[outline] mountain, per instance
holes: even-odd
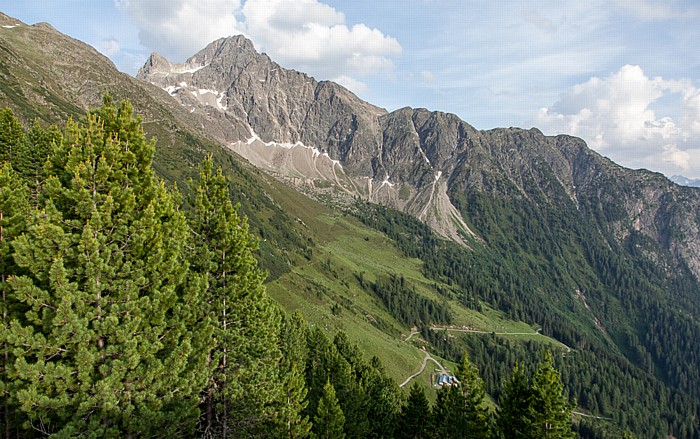
[[[628,364],[650,380],[658,380],[692,398],[700,398],[700,357],[700,322],[700,190],[675,185],[659,173],[628,170],[589,149],[583,140],[569,136],[544,136],[538,129],[509,128],[479,131],[452,114],[407,108],[389,112],[366,103],[341,86],[280,67],[241,36],[217,40],[179,66],[154,53],[136,77],[160,87],[191,112],[207,120],[208,133],[264,171],[331,205],[347,210],[394,239],[405,254],[422,259],[427,277],[457,286],[453,294],[467,306],[487,305],[504,311],[509,318],[543,326],[543,332],[588,354],[585,363],[619,362],[606,380],[621,382]],[[431,232],[389,211],[376,208],[377,204],[407,213],[427,225],[437,234],[458,244],[458,249],[429,236]],[[584,383],[577,391],[597,411],[615,413],[593,402]],[[487,356],[483,365],[493,366],[494,357]],[[357,205],[356,198],[370,203]]]
[[[680,175],[675,175],[671,177],[670,176],[670,180],[677,184],[684,186],[695,187],[700,187],[700,179],[690,179]]]
[[[452,362],[466,352],[479,369],[494,400],[502,380],[519,364],[531,364],[550,347],[570,397],[578,401],[577,411],[610,420],[576,416],[582,437],[619,437],[628,429],[643,437],[698,437],[700,430],[700,315],[698,273],[698,190],[673,184],[659,174],[625,169],[591,151],[582,140],[567,136],[547,137],[536,129],[477,130],[453,115],[408,108],[390,112],[362,101],[341,86],[280,67],[240,36],[216,41],[180,66],[153,54],[136,79],[118,72],[109,60],[90,47],[43,24],[30,26],[0,15],[0,106],[9,106],[23,122],[58,123],[70,116],[77,118],[99,104],[103,92],[132,101],[148,135],[157,138],[155,166],[160,176],[187,192],[189,178],[196,178],[194,166],[210,153],[231,180],[231,195],[260,239],[260,262],[270,273],[266,289],[288,311],[301,310],[310,323],[331,333],[342,328],[369,355],[377,355],[397,383],[418,371],[426,351]],[[418,380],[429,388],[426,374]]]
[[[178,105],[166,94],[156,87],[118,71],[111,61],[89,45],[61,33],[45,22],[29,26],[16,19],[0,13],[0,106],[10,108],[26,126],[37,120],[44,124],[63,124],[70,116],[78,120],[87,110],[100,106],[104,93],[108,93],[116,100],[129,99],[142,119],[146,134],[158,140],[154,165],[160,176],[187,193],[189,180],[197,178],[196,165],[208,154],[213,154],[215,161],[233,181],[232,186],[243,211],[250,219],[252,227],[258,235],[264,234],[267,239],[261,243],[261,258],[273,277],[288,269],[287,255],[292,248],[304,247],[303,238],[294,229],[294,219],[287,217],[270,198],[267,179],[220,147],[219,143],[208,137],[202,127],[206,121]],[[269,217],[277,218],[276,225],[268,224]]]
[[[207,118],[207,132],[260,168],[310,190],[332,184],[340,194],[355,196],[407,212],[432,226],[435,232],[465,245],[478,238],[479,230],[473,230],[455,206],[455,199],[473,193],[524,200],[535,206],[577,210],[583,218],[595,224],[609,243],[621,246],[631,234],[641,234],[654,244],[652,259],[665,263],[671,270],[685,265],[700,279],[700,229],[697,219],[700,212],[700,192],[676,187],[659,174],[629,171],[590,150],[582,140],[568,136],[546,137],[539,130],[505,129],[478,131],[452,114],[405,108],[390,113],[363,101],[336,83],[315,80],[300,72],[282,68],[264,54],[257,54],[251,41],[240,35],[215,41],[181,65],[173,65],[158,54],[153,54],[136,77],[161,87],[192,112]]]

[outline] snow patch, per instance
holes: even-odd
[[[387,175],[384,180],[381,184],[380,189],[386,185],[387,185],[391,188],[392,188],[396,185],[389,181],[389,177]]]
[[[218,96],[221,93],[217,91],[209,89],[199,89],[198,92],[200,96],[203,95],[210,93]]]
[[[163,89],[170,94],[172,97],[179,89],[180,91],[181,87],[175,86],[168,86]]]
[[[435,182],[437,182],[440,178],[442,174],[442,171],[438,171],[438,172],[435,177]]]
[[[186,65],[178,66],[174,69],[173,73],[183,74],[184,73],[189,73],[191,74],[196,72],[208,66],[210,64],[206,63],[208,64],[200,65]]]
[[[262,141],[255,131],[251,129],[251,137],[246,140],[246,142],[249,146],[250,145],[256,141],[258,141],[262,142]]]
[[[336,165],[342,169],[342,166],[338,160],[331,159],[328,153],[322,153],[318,148],[306,145],[300,141],[294,143],[284,142],[276,142],[272,141],[268,142],[264,142],[256,132],[251,127],[251,133],[249,138],[244,142],[248,145],[250,145],[257,141],[269,147],[276,147],[290,150],[301,147],[311,151],[312,159],[315,159],[321,156],[328,158],[332,163],[335,168]]]
[[[222,91],[222,93],[220,93],[217,99],[217,103],[218,107],[220,110],[225,111],[227,110],[227,106],[225,105],[223,105],[222,101],[225,97],[225,95]]]
[[[10,29],[15,28],[20,26],[20,24],[17,24],[13,25],[3,25],[2,27],[6,29]]]
[[[327,152],[322,155],[326,157],[333,163],[333,166],[339,166],[342,170],[342,166],[338,160],[334,160],[330,158],[329,154]]]

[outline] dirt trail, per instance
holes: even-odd
[[[477,330],[458,328],[453,328],[441,326],[434,325],[429,328],[432,330],[443,330],[457,332],[461,332],[481,334],[509,335],[541,335],[541,329],[537,329],[534,333],[532,332],[501,332],[487,331]],[[570,347],[561,342],[557,340],[558,344],[559,343],[566,348],[566,353],[570,353],[572,350]]]
[[[443,372],[446,369],[426,351],[422,351],[425,353],[420,370],[416,373],[408,377],[404,382],[399,385],[399,387],[403,387],[409,383],[412,379],[420,375],[424,370],[428,361],[433,361]]]

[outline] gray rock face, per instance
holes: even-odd
[[[204,129],[259,167],[295,183],[313,187],[315,181],[326,180],[347,195],[357,196],[411,213],[433,227],[441,235],[468,245],[463,237],[478,236],[478,231],[471,231],[447,194],[483,193],[495,198],[510,197],[541,207],[579,212],[582,221],[592,221],[606,238],[619,244],[633,233],[642,233],[655,243],[658,252],[649,258],[660,260],[671,256],[668,267],[685,263],[700,279],[700,190],[678,187],[659,174],[624,169],[591,151],[582,140],[567,136],[546,137],[537,129],[526,130],[513,128],[478,131],[454,115],[404,107],[391,113],[363,101],[342,86],[328,81],[319,82],[305,74],[280,67],[264,54],[257,53],[252,43],[240,35],[215,41],[181,65],[174,65],[154,53],[136,77],[163,88],[199,119]]]

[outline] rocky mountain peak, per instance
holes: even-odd
[[[141,68],[138,72],[136,77],[140,79],[143,78],[158,74],[164,74],[169,72],[172,68],[172,64],[165,58],[159,54],[154,51],[149,57],[146,62]]]
[[[265,58],[269,61],[266,55],[258,54],[251,40],[241,35],[232,36],[218,39],[208,45],[203,49],[186,61],[186,64],[195,64],[204,65],[215,61],[219,64],[224,65],[234,65],[239,64],[241,60],[253,58]]]
[[[405,107],[390,113],[360,99],[344,87],[329,81],[319,82],[303,73],[281,67],[264,54],[258,53],[250,40],[240,35],[214,41],[183,64],[173,64],[154,53],[139,74],[139,78],[161,87],[198,118],[210,134],[260,168],[311,193],[324,192],[329,185],[341,196],[362,198],[407,212],[427,223],[444,236],[463,243],[476,236],[453,205],[453,197],[474,192],[487,193],[498,198],[513,198],[544,208],[575,211],[593,218],[603,217],[611,211],[619,212],[619,219],[603,231],[614,240],[623,240],[632,231],[644,234],[675,255],[700,276],[700,250],[679,241],[669,245],[665,229],[656,227],[666,202],[651,192],[666,191],[663,180],[642,178],[641,174],[618,167],[590,150],[582,140],[568,136],[548,137],[537,129],[508,128],[479,131],[452,114]],[[691,215],[675,220],[687,236],[699,236],[698,226]],[[623,181],[634,183],[638,189],[629,193],[616,193]],[[601,197],[602,203],[590,202],[591,191]],[[616,204],[605,205],[608,198]]]

